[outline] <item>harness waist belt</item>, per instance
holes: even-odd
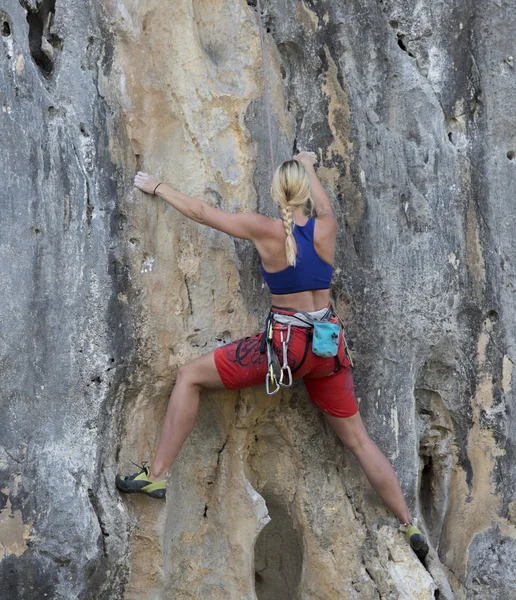
[[[311,328],[315,322],[323,322],[327,321],[332,317],[334,313],[331,307],[326,307],[317,311],[306,312],[298,311],[284,312],[277,312],[277,310],[289,310],[287,309],[276,309],[273,307],[271,311],[272,320],[280,324],[304,328]]]

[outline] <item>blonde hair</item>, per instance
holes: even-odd
[[[293,233],[295,224],[293,217],[293,213],[295,209],[306,205],[310,198],[310,181],[308,173],[303,165],[299,162],[295,160],[290,160],[282,163],[275,172],[271,188],[271,193],[273,200],[279,207],[283,221],[283,225],[287,236],[285,243],[287,263],[292,266],[296,266],[297,245]]]

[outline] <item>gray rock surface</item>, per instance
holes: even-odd
[[[0,119],[3,150],[0,159],[2,178],[0,236],[2,299],[0,314],[1,382],[0,421],[2,425],[0,456],[0,482],[2,509],[0,524],[0,598],[114,598],[126,575],[127,515],[113,489],[111,476],[106,484],[104,466],[106,459],[112,462],[116,441],[110,434],[112,422],[118,418],[115,407],[123,388],[131,347],[131,320],[115,297],[124,286],[125,276],[116,259],[124,223],[117,201],[119,177],[109,145],[116,142],[116,128],[109,132],[113,113],[99,91],[99,76],[110,69],[110,44],[106,37],[106,20],[92,2],[21,3],[9,0],[1,6],[0,73]],[[110,591],[102,595],[107,576],[111,581]]]
[[[262,1],[266,60],[262,66],[255,3],[224,0],[133,1],[3,0],[0,9],[0,173],[0,279],[4,292],[0,306],[0,550],[0,599],[253,599],[505,599],[516,595],[513,361],[516,355],[515,226],[516,140],[514,133],[516,15],[509,0],[419,3],[414,0]],[[256,253],[249,245],[189,222],[171,209],[130,189],[135,169],[149,170],[178,188],[228,210],[254,210],[276,214],[267,193],[271,170],[263,73],[268,80],[275,160],[283,160],[299,149],[313,149],[320,157],[319,173],[334,202],[341,227],[332,293],[356,356],[355,382],[362,415],[371,435],[395,465],[410,504],[427,531],[433,548],[425,569],[413,555],[352,458],[344,451],[298,384],[292,392],[270,398],[260,389],[205,395],[197,424],[172,471],[166,504],[139,498],[120,498],[113,485],[115,472],[150,458],[178,366],[228,340],[258,331],[269,300],[260,280]]]

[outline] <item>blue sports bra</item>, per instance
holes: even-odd
[[[297,245],[296,266],[289,266],[285,269],[274,273],[267,272],[261,265],[262,274],[272,294],[288,294],[311,290],[328,289],[332,280],[333,267],[321,259],[314,248],[314,235],[315,219],[310,217],[304,226],[295,225],[293,232]]]

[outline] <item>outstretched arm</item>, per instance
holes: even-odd
[[[267,217],[253,213],[232,213],[214,208],[198,198],[188,196],[172,188],[146,173],[138,172],[133,183],[137,188],[148,194],[159,196],[188,218],[201,224],[209,226],[237,238],[255,240],[265,236],[270,232],[271,219]]]
[[[310,187],[311,197],[318,217],[328,216],[332,218],[334,217],[334,213],[332,205],[323,187],[318,178],[313,165],[318,161],[314,152],[302,152],[293,157],[296,160],[303,164],[309,174],[310,180]]]

